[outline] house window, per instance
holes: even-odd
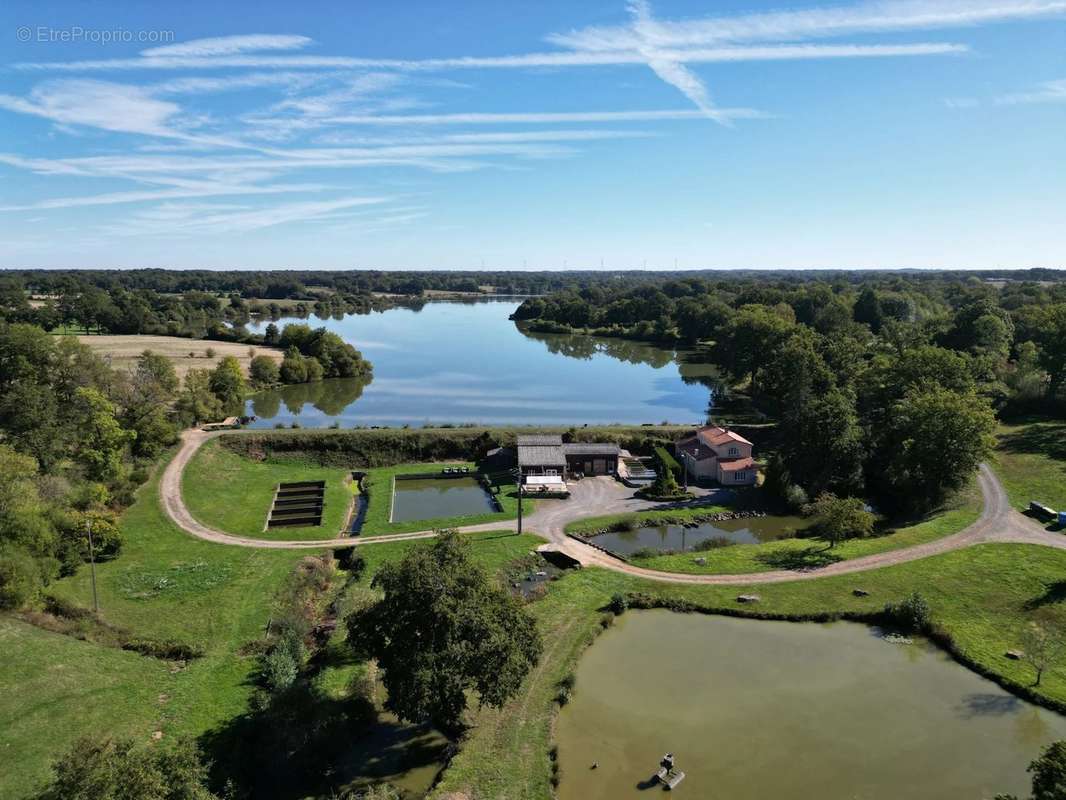
[[[746,481],[746,472],[741,471],[736,473],[735,474],[735,481],[737,482]]]
[[[734,446],[733,446],[729,448],[729,455],[734,456],[738,455],[738,448]]]

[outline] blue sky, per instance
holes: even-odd
[[[201,3],[14,2],[0,8],[0,267],[404,268],[877,267],[1066,267],[1066,0],[888,0],[824,3],[789,0],[506,2]]]

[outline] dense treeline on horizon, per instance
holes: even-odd
[[[996,415],[1035,413],[1063,415],[1066,396],[1066,282],[1046,280],[989,281],[985,275],[878,273],[857,282],[843,278],[794,282],[767,275],[760,279],[709,280],[697,277],[574,288],[525,300],[512,317],[532,331],[585,333],[704,347],[734,391],[744,394],[759,415],[779,422],[779,448],[767,472],[768,487],[795,508],[825,494],[869,498],[891,513],[928,511],[970,480],[979,463],[990,454]]]

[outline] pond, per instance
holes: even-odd
[[[465,516],[485,513],[498,510],[494,500],[476,477],[412,479],[396,478],[393,498],[391,521],[397,522]]]
[[[641,528],[631,531],[613,531],[595,536],[590,540],[596,545],[619,555],[628,556],[641,550],[650,549],[662,552],[681,552],[692,550],[702,543],[712,539],[733,544],[753,544],[792,537],[810,525],[810,520],[792,516],[766,516],[704,523],[691,529],[680,525],[666,525]]]
[[[279,328],[294,321],[329,328],[359,349],[374,365],[373,381],[335,379],[259,393],[248,402],[246,412],[259,418],[252,427],[299,424],[308,427],[448,423],[513,424],[656,423],[667,421],[689,425],[705,420],[715,370],[694,352],[680,352],[621,339],[525,332],[507,317],[518,307],[517,299],[473,303],[431,302],[418,309],[401,307],[365,315],[349,315],[340,319],[284,318],[274,321]],[[262,332],[269,320],[262,319],[246,326],[251,332]]]
[[[561,769],[560,800],[613,800],[642,797],[663,753],[672,752],[687,777],[676,791],[686,796],[755,800],[770,798],[818,798],[822,800],[929,800],[990,798],[1003,791],[1028,796],[1027,765],[1049,742],[1066,738],[1066,717],[1032,706],[964,668],[928,643],[894,644],[879,637],[876,630],[853,622],[824,625],[758,621],[660,611],[628,612],[589,649],[578,665],[573,701],[562,709],[555,729]]]

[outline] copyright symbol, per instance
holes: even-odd
[[[32,36],[32,31],[30,27],[26,26],[20,26],[17,30],[16,35],[18,42],[29,42]]]

